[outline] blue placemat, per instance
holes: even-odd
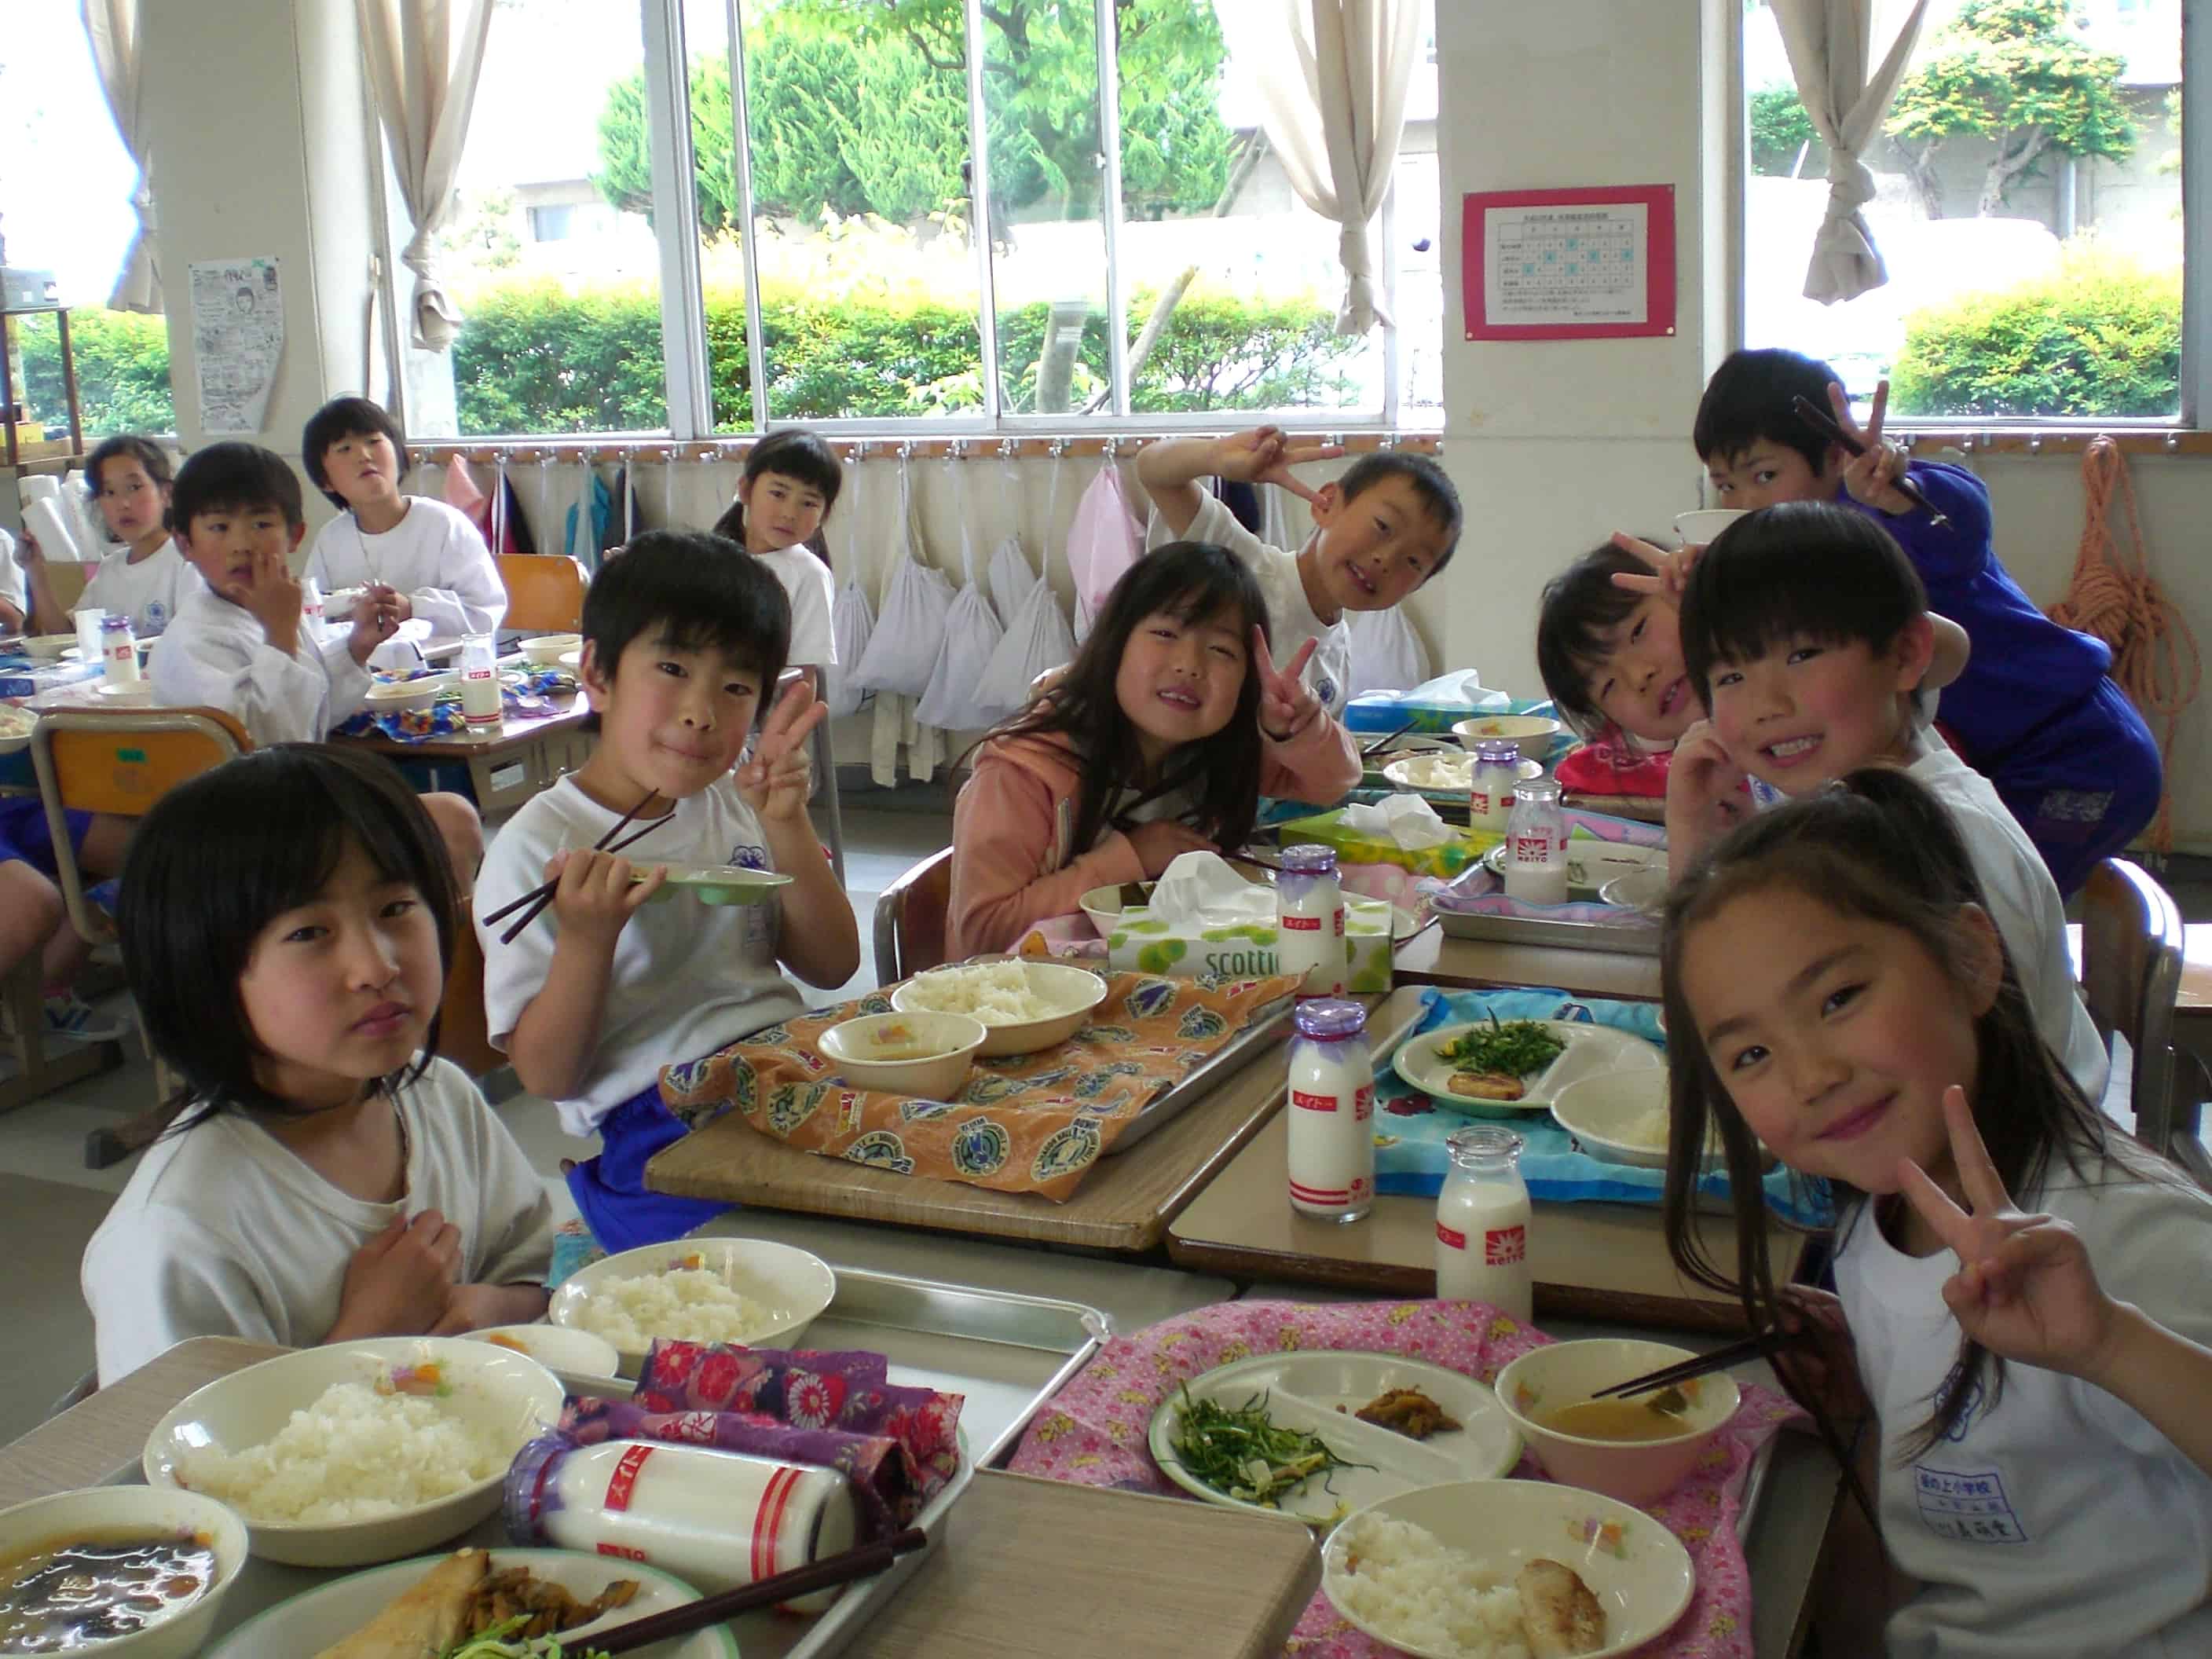
[[[1379,1193],[1432,1197],[1439,1192],[1450,1160],[1444,1143],[1453,1132],[1480,1120],[1437,1105],[1403,1080],[1386,1060],[1376,1066],[1376,1187]],[[1530,1112],[1506,1124],[1524,1139],[1521,1170],[1534,1198],[1554,1201],[1604,1201],[1658,1206],[1663,1192],[1664,1171],[1611,1163],[1586,1155],[1548,1114]],[[1610,1026],[1665,1048],[1656,1005],[1575,996],[1554,988],[1425,993],[1429,1005],[1409,1041],[1444,1025],[1487,1018],[1571,1021]],[[1766,1204],[1778,1216],[1791,1222],[1814,1225],[1828,1218],[1825,1196],[1779,1166],[1763,1182]],[[1725,1200],[1730,1189],[1725,1173],[1701,1176],[1699,1192]]]

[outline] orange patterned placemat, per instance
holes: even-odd
[[[977,1060],[957,1100],[939,1102],[854,1089],[843,1085],[814,1042],[827,1027],[860,1015],[892,1012],[882,991],[762,1030],[704,1059],[663,1069],[659,1090],[669,1109],[695,1130],[732,1110],[757,1129],[799,1149],[890,1170],[1065,1200],[1146,1107],[1297,987],[1296,976],[1221,980],[1121,973],[1108,976],[1109,994],[1072,1039],[1039,1054]]]

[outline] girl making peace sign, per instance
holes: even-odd
[[[1776,1359],[1792,1390],[1824,1414],[1850,1391],[1836,1386],[1854,1367],[1880,1437],[1879,1522],[1888,1554],[1920,1587],[1888,1621],[1891,1656],[2173,1655],[2212,1653],[2212,1477],[2205,1473],[2204,1340],[2212,1334],[2212,1202],[2179,1172],[2129,1140],[2087,1103],[2039,1037],[1950,817],[1905,774],[1882,769],[1757,816],[1729,836],[1674,889],[1662,951],[1674,1148],[1664,1202],[1669,1249],[1686,1273],[1741,1296],[1758,1322],[1827,1337],[1810,1365],[1795,1344]],[[1835,1300],[1798,1288],[1779,1297],[1765,1271],[1758,1158],[1760,1141],[1796,1173],[1826,1182],[1835,1205]],[[1739,1211],[1739,1259],[1717,1262],[1698,1241],[1692,1173],[1710,1123],[1718,1127]]]
[[[1087,889],[1156,878],[1183,851],[1239,846],[1251,835],[1261,793],[1332,803],[1358,781],[1361,763],[1350,739],[1300,678],[1316,643],[1309,638],[1286,666],[1278,670],[1269,652],[1267,605],[1253,572],[1224,547],[1178,541],[1146,554],[1121,579],[1067,672],[1029,709],[986,738],[956,807],[949,928],[951,956],[1011,948],[1031,923],[1074,912]]]
[[[592,1233],[611,1252],[680,1236],[724,1206],[647,1193],[641,1182],[645,1160],[684,1131],[658,1092],[661,1066],[698,1058],[803,1009],[783,968],[817,988],[841,986],[859,965],[856,921],[808,820],[806,738],[827,712],[802,680],[775,696],[789,640],[790,605],[775,576],[719,536],[654,532],[638,537],[594,579],[584,607],[581,672],[600,738],[587,763],[525,805],[496,836],[479,883],[481,915],[547,880],[558,880],[550,915],[503,945],[499,927],[483,925],[488,1029],[526,1088],[556,1100],[569,1133],[601,1136],[602,1153],[570,1170],[569,1186]],[[680,902],[647,907],[672,863],[771,868],[792,878],[770,903],[724,907]],[[651,827],[628,856],[588,850],[641,800],[635,823]]]

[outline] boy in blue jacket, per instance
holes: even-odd
[[[2045,860],[2062,895],[2071,896],[2099,860],[2122,850],[2155,816],[2163,785],[2160,752],[2139,712],[2110,676],[2112,652],[2100,640],[2053,623],[2033,605],[1994,555],[1990,498],[1979,478],[1960,466],[1908,460],[1902,450],[1881,441],[1887,383],[1877,392],[1863,456],[1856,459],[1795,412],[1796,397],[1833,410],[1844,429],[1858,432],[1833,371],[1824,362],[1784,349],[1734,352],[1709,381],[1698,410],[1692,436],[1721,507],[1752,509],[1790,501],[1835,501],[1872,516],[1901,544],[1927,588],[1929,607],[1963,626],[1972,647],[1966,669],[1942,694],[1940,724],[1968,763],[1986,775]],[[1942,526],[1896,486],[1905,475],[1950,524]]]

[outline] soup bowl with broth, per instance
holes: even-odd
[[[1594,1490],[1628,1504],[1644,1504],[1665,1494],[1695,1468],[1706,1445],[1736,1412],[1741,1395],[1736,1382],[1725,1374],[1709,1375],[1679,1385],[1680,1410],[1656,1410],[1643,1397],[1594,1401],[1595,1391],[1696,1357],[1692,1350],[1632,1338],[1559,1342],[1526,1353],[1500,1371],[1496,1386],[1499,1401],[1552,1480]]]

